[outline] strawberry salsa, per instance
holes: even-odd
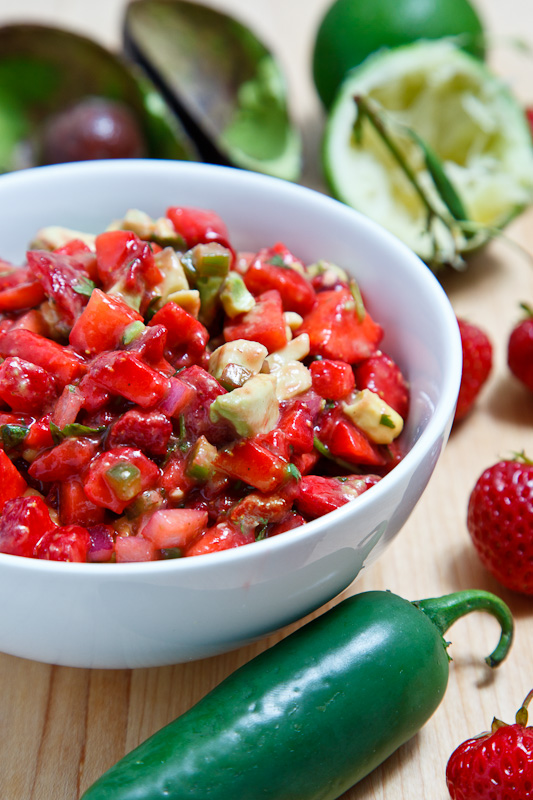
[[[399,438],[409,406],[408,385],[397,364],[379,348],[383,331],[366,309],[357,286],[339,266],[322,261],[306,266],[280,242],[254,253],[236,253],[222,219],[210,211],[172,206],[159,220],[134,209],[97,236],[57,227],[40,230],[21,267],[0,260],[0,552],[33,558],[74,562],[133,562],[192,556],[245,545],[293,529],[352,500],[380,480],[403,457]]]

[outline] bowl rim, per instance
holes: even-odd
[[[442,381],[444,389],[425,428],[399,463],[377,483],[357,498],[357,505],[351,502],[282,535],[254,542],[253,547],[245,546],[204,554],[200,557],[181,558],[143,562],[64,562],[0,553],[0,569],[10,566],[16,570],[45,572],[51,575],[76,575],[76,581],[88,575],[100,580],[106,575],[118,580],[134,577],[150,578],[183,571],[209,570],[218,565],[238,564],[267,552],[278,553],[290,548],[297,538],[309,540],[328,522],[340,524],[360,509],[379,503],[381,495],[407,478],[406,473],[412,473],[430,449],[451,427],[460,384],[462,361],[462,348],[457,319],[446,293],[437,278],[418,256],[399,239],[368,217],[323,192],[278,178],[237,168],[196,162],[155,159],[114,159],[39,166],[0,176],[0,194],[5,184],[23,185],[46,179],[47,174],[71,173],[74,178],[79,175],[111,172],[118,175],[136,172],[146,177],[166,173],[170,170],[187,175],[197,173],[215,176],[220,180],[230,179],[242,183],[243,187],[259,184],[288,195],[332,208],[336,214],[344,215],[372,237],[381,237],[388,247],[397,251],[424,286],[426,292],[432,296],[446,324],[449,334],[447,357]]]

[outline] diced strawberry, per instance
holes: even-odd
[[[312,452],[299,454],[293,454],[291,461],[303,477],[312,471],[320,459],[320,455],[315,449]]]
[[[96,453],[99,445],[98,441],[85,437],[68,437],[54,447],[39,454],[30,465],[27,473],[33,478],[45,482],[63,481],[72,476],[79,475],[88,464]]]
[[[88,526],[90,538],[90,544],[87,556],[87,561],[93,563],[106,563],[112,560],[115,552],[115,541],[114,530],[112,525],[102,524]]]
[[[123,446],[102,453],[94,458],[87,469],[83,481],[85,493],[92,502],[120,514],[138,494],[155,486],[160,475],[157,465],[143,454],[140,450]],[[111,482],[110,477],[117,473],[118,477]],[[136,480],[129,480],[132,473]],[[121,472],[125,474],[121,480]]]
[[[105,293],[99,289],[94,289],[88,303],[74,325],[69,336],[69,341],[76,351],[89,357],[107,350],[114,350],[121,341],[125,328],[135,321],[142,321],[142,316],[119,298]]]
[[[90,248],[87,243],[80,239],[76,238],[70,240],[63,245],[57,248],[52,252],[67,255],[72,255],[82,253],[89,253],[91,252]]]
[[[121,396],[134,403],[146,408],[155,406],[164,398],[170,389],[169,379],[161,374],[145,363],[134,353],[123,351],[116,351],[99,354],[92,363],[89,373],[92,380],[105,390],[113,394]]]
[[[315,306],[305,317],[302,325],[298,330],[299,334],[307,333],[310,338],[310,354],[354,364],[373,354],[383,335],[382,328],[373,320],[367,311],[361,320],[357,314],[356,305],[351,293],[348,289],[342,288],[317,293]]]
[[[409,387],[398,365],[385,353],[378,351],[354,368],[356,386],[358,390],[368,389],[376,393],[401,416],[406,419],[409,407]]]
[[[46,251],[28,251],[27,256],[28,264],[33,274],[40,282],[47,298],[53,302],[55,311],[70,329],[81,313],[88,300],[88,276],[86,272],[81,270],[78,262],[68,255]]]
[[[0,366],[0,398],[15,411],[28,412],[36,412],[47,406],[57,395],[57,388],[53,376],[43,368],[21,358],[11,356],[6,358]]]
[[[310,452],[313,450],[314,433],[313,430],[313,417],[310,409],[305,402],[295,401],[287,406],[282,410],[279,427],[285,434],[289,443],[295,454]]]
[[[164,467],[160,482],[161,487],[163,488],[170,501],[175,503],[182,502],[190,490],[195,485],[195,481],[187,475],[186,470],[187,462],[185,454],[178,450],[173,453]]]
[[[300,527],[306,523],[305,518],[300,514],[294,511],[290,511],[282,520],[271,527],[268,533],[269,538]]]
[[[31,272],[27,266],[16,266],[1,259],[0,260],[0,291],[18,284],[26,282],[32,278]]]
[[[350,364],[343,361],[328,359],[323,359],[312,362],[309,368],[311,373],[312,380],[312,384],[314,391],[327,400],[337,400],[345,397],[355,388],[355,382],[353,370]]]
[[[134,409],[129,409],[110,427],[106,442],[106,446],[111,449],[121,445],[127,445],[141,450],[152,456],[160,456],[165,455],[173,427],[171,422],[164,414],[157,410],[145,411]]]
[[[67,425],[75,422],[78,415],[83,406],[84,400],[84,396],[77,386],[71,385],[67,385],[63,390],[54,407],[51,417],[51,422],[61,429]]]
[[[155,511],[141,531],[142,536],[146,539],[150,540],[157,549],[172,548],[184,548],[204,530],[207,525],[208,519],[208,512],[189,508],[175,508]]]
[[[24,441],[25,446],[30,449],[39,450],[53,446],[54,442],[50,428],[51,416],[51,412],[31,423],[27,434]]]
[[[280,293],[284,311],[293,311],[303,316],[311,310],[315,301],[315,291],[306,276],[292,266],[303,267],[302,262],[295,258],[283,244],[278,243],[273,247],[262,250],[254,258],[244,276],[244,281],[251,294],[258,295],[269,290],[276,290]]]
[[[87,527],[101,523],[104,521],[106,513],[105,509],[89,500],[84,490],[83,483],[80,477],[74,476],[60,482],[58,489],[59,513],[61,525],[79,524]]]
[[[152,287],[162,280],[162,276],[155,264],[153,253],[149,243],[142,240],[134,233],[130,231],[117,230],[104,232],[96,237],[95,244],[98,273],[103,286],[106,291],[120,281],[122,290],[132,294],[143,293],[146,287]]]
[[[296,508],[308,518],[313,519],[335,510],[361,494],[380,480],[379,476],[371,475],[354,475],[343,478],[307,475],[299,482],[298,491],[295,501]]]
[[[286,325],[281,297],[277,290],[272,290],[263,293],[257,297],[255,306],[248,312],[227,320],[224,327],[224,337],[227,342],[239,339],[248,339],[262,344],[271,352],[281,349],[287,344],[287,338]]]
[[[292,498],[278,493],[274,493],[265,495],[252,492],[238,502],[231,511],[229,516],[230,520],[244,532],[254,531],[258,526],[281,521],[290,509],[292,504]]]
[[[273,430],[265,434],[261,434],[255,437],[255,441],[265,447],[273,453],[288,462],[290,460],[291,452],[291,443],[287,435],[284,430],[274,428]]]
[[[15,330],[21,328],[31,331],[42,336],[47,336],[49,332],[48,326],[40,310],[34,309],[30,309],[13,321],[10,330]]]
[[[46,533],[35,547],[35,557],[40,559],[69,562],[86,562],[91,542],[89,533],[86,528],[74,524],[69,526],[58,527]]]
[[[48,508],[43,499],[37,496],[11,498],[5,503],[0,520],[0,552],[27,557],[34,557],[35,548],[40,539],[48,532],[58,527],[51,520]]]
[[[19,311],[25,309],[30,309],[40,304],[45,298],[45,293],[43,287],[39,281],[35,280],[31,280],[0,290],[0,312],[10,312]]]
[[[371,442],[364,432],[349,420],[338,406],[321,414],[314,431],[320,442],[328,448],[332,456],[336,457],[354,465],[362,464],[377,467],[385,466],[386,462],[383,449]]]
[[[237,480],[241,480],[263,492],[273,492],[289,479],[287,462],[277,456],[253,439],[245,439],[231,447],[219,451],[215,463],[216,468]]]
[[[160,369],[160,363],[164,360],[164,356],[167,338],[167,330],[164,325],[156,324],[147,327],[132,341],[124,349],[136,352],[139,356],[143,360],[151,366]],[[175,372],[174,368],[170,367],[171,375]]]
[[[203,534],[191,543],[186,549],[184,553],[187,557],[206,554],[234,548],[249,544],[255,541],[254,532],[244,533],[237,527],[228,522],[222,522],[209,529]]]
[[[189,441],[196,441],[202,434],[213,444],[217,445],[234,438],[234,432],[230,423],[220,422],[216,424],[210,421],[209,410],[212,403],[219,395],[227,393],[213,376],[200,366],[194,365],[180,372],[179,379],[195,390],[195,395],[188,406],[185,421],[187,437]]]
[[[111,394],[102,387],[96,384],[93,380],[91,374],[86,374],[79,383],[77,388],[83,397],[83,401],[82,408],[91,414],[104,408],[111,398]]]
[[[7,501],[19,496],[26,490],[27,486],[26,481],[13,463],[3,450],[0,449],[0,513]]]
[[[158,310],[151,320],[148,326],[163,325],[167,332],[165,357],[174,367],[178,368],[198,363],[205,350],[206,345],[209,339],[209,334],[206,328],[191,314],[173,302],[167,302],[162,308]]]
[[[159,556],[152,542],[140,536],[117,536],[115,542],[116,563],[130,563],[143,562],[157,560]]]
[[[213,211],[188,207],[171,207],[166,210],[166,215],[172,223],[176,231],[183,239],[187,248],[191,248],[200,243],[218,242],[226,247],[230,248],[228,232],[225,224],[221,218]]]
[[[49,371],[54,377],[61,391],[66,384],[72,383],[86,371],[86,366],[80,356],[72,350],[31,331],[23,329],[11,329],[0,336],[0,356],[17,356]]]

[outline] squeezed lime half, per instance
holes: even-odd
[[[323,160],[325,175],[334,196],[377,221],[400,238],[427,262],[436,265],[457,262],[457,256],[478,247],[533,201],[533,148],[530,130],[522,108],[503,80],[493,74],[485,64],[459,49],[449,39],[421,42],[375,53],[349,74],[341,86],[327,121],[323,145]],[[399,163],[369,121],[363,121],[359,137],[353,133],[358,111],[354,96],[362,96],[376,108],[397,148],[434,206],[447,218],[449,213],[427,168],[423,150],[417,142],[417,136],[438,156],[446,175],[462,201],[471,229],[466,232],[450,227],[437,218],[428,224],[427,208]]]

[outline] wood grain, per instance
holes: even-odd
[[[487,329],[495,346],[495,368],[474,414],[454,431],[425,495],[401,533],[381,559],[356,581],[346,594],[367,589],[389,589],[408,598],[435,596],[458,589],[476,587],[495,591],[509,603],[517,623],[516,643],[510,656],[500,670],[491,673],[482,660],[497,642],[498,628],[493,619],[480,613],[459,621],[452,630],[450,682],[445,699],[425,729],[365,780],[344,795],[344,800],[447,800],[444,773],[447,758],[459,741],[488,727],[494,714],[509,720],[533,683],[533,602],[500,589],[481,567],[467,536],[465,517],[468,495],[482,470],[501,456],[523,448],[533,452],[533,399],[511,378],[506,367],[507,337],[518,316],[518,302],[533,299],[533,271],[530,259],[500,240],[477,257],[465,273],[444,276],[443,282],[456,312]],[[194,663],[156,669],[125,671],[82,670],[46,665],[0,654],[0,797],[9,800],[73,800],[121,756],[198,700],[233,670],[287,633],[289,629],[260,643],[223,656]],[[305,135],[305,183],[323,189],[317,152],[324,119],[312,86],[309,63],[314,30],[329,0],[213,0],[213,5],[234,12],[255,26],[274,45],[286,68],[294,111]],[[0,0],[0,25],[15,19],[57,23],[86,33],[113,47],[119,43],[122,0],[48,0],[45,7],[41,0]],[[495,68],[508,79],[524,102],[533,101],[533,65],[508,44],[511,36],[533,39],[533,8],[523,0],[477,0],[497,45],[493,58]],[[508,231],[509,237],[533,253],[533,214],[524,214]]]

